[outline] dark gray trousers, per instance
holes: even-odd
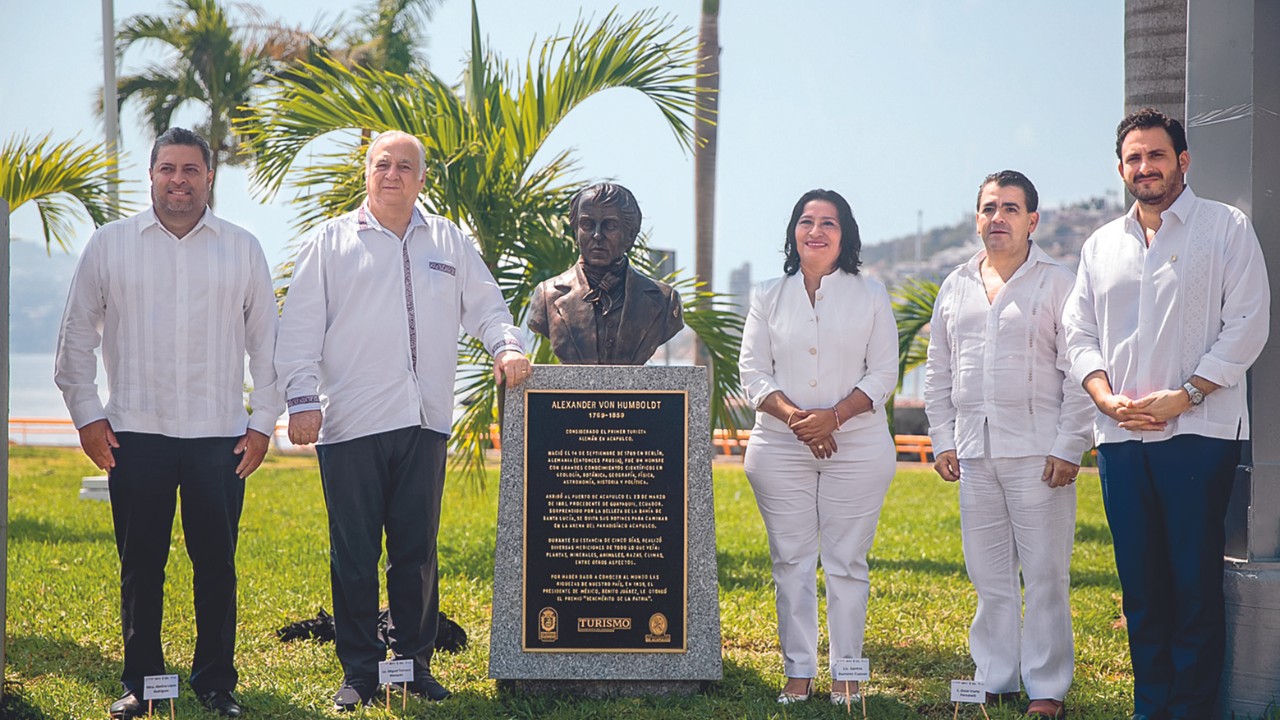
[[[387,557],[386,570],[391,622],[388,631],[391,649],[397,659],[414,659],[416,673],[429,672],[438,624],[438,583],[437,540],[446,456],[446,434],[412,426],[346,441],[316,446],[328,514],[331,548],[331,577],[336,635],[335,648],[346,678],[377,681],[378,663],[386,658],[386,646],[378,639],[379,591],[379,562],[385,530]]]
[[[196,693],[233,689],[239,680],[234,664],[236,625],[236,579],[235,556],[246,482],[234,472],[242,456],[232,452],[239,438],[176,438],[153,434],[118,432],[119,448],[114,450],[116,465],[109,471],[109,489],[117,548],[121,563],[121,613],[124,648],[122,682],[126,690],[142,693],[144,676],[165,674],[161,637],[163,588],[177,500],[179,492],[186,548],[192,563],[197,638],[189,684]]]

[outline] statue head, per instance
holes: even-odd
[[[634,195],[625,187],[611,183],[600,183],[583,189],[572,198],[570,208],[570,219],[581,258],[586,265],[597,268],[608,267],[627,254],[635,242],[640,230],[642,215]]]

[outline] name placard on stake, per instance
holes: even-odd
[[[143,700],[149,700],[173,699],[179,697],[179,679],[177,674],[170,674],[166,675],[144,676]]]
[[[870,681],[870,661],[866,658],[844,658],[835,660],[833,666],[833,679],[839,681]]]
[[[985,709],[986,692],[984,683],[972,680],[951,680],[951,700],[955,705],[955,711],[952,718],[958,717],[960,704],[978,704],[984,716],[989,718]]]
[[[383,661],[379,663],[379,682],[386,685],[411,683],[414,679],[414,671],[413,660],[407,659],[405,660]]]
[[[386,709],[390,712],[390,690],[392,685],[399,684],[402,690],[402,711],[407,709],[407,699],[408,693],[407,684],[414,681],[414,670],[413,659],[386,661],[379,662],[379,681],[386,688]]]
[[[173,718],[175,713],[173,700],[179,696],[179,684],[178,675],[175,674],[144,676],[143,698],[148,704],[148,715],[152,714],[155,700],[170,699],[170,714]]]

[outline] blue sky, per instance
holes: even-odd
[[[1045,208],[1121,189],[1112,149],[1114,128],[1123,110],[1123,3],[1107,0],[1058,3],[963,0],[725,2],[720,5],[721,84],[716,287],[725,291],[730,268],[750,261],[755,281],[780,274],[782,234],[794,199],[813,186],[838,190],[850,200],[866,243],[914,232],[919,211],[927,228],[971,216],[978,184],[985,174],[1008,167],[1024,171],[1037,185]],[[90,0],[7,3],[0,26],[0,55],[9,71],[0,76],[0,140],[22,132],[97,141],[102,125],[90,108],[102,81],[100,3]],[[547,151],[575,147],[580,179],[612,179],[630,187],[640,199],[653,246],[676,249],[678,265],[693,266],[692,157],[682,151],[654,108],[636,94],[618,89],[584,103],[553,135]],[[532,44],[569,28],[581,14],[601,16],[613,5],[555,0],[478,0],[482,28],[491,49],[509,61],[523,61]],[[294,211],[279,200],[263,206],[249,191],[244,171],[224,168],[218,183],[218,213],[256,232],[273,264],[286,258]],[[460,75],[468,46],[469,1],[446,0],[430,26],[429,56],[434,72],[452,80]],[[136,106],[122,113],[128,185],[138,203],[146,199],[145,167],[150,144]],[[330,0],[268,0],[261,3],[271,15],[307,25],[320,13],[350,12],[353,3]],[[653,6],[696,34],[700,0],[622,0],[617,7],[626,14]],[[114,0],[117,23],[132,14],[166,12],[162,0]],[[13,236],[36,239],[39,229],[35,208],[26,206],[13,215]],[[160,57],[135,49],[124,60],[125,73]],[[196,113],[178,114],[178,122],[195,123]]]

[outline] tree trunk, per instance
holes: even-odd
[[[707,291],[712,290],[714,266],[714,230],[719,74],[718,10],[720,0],[703,0],[700,27],[700,55],[696,85],[698,91],[695,118],[695,271],[697,279]],[[701,342],[695,341],[695,363],[706,364],[707,358]]]

